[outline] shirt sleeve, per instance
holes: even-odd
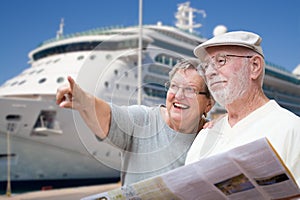
[[[111,105],[112,115],[110,128],[107,139],[112,143],[121,149],[125,150],[127,148],[128,144],[130,144],[132,139],[134,135],[141,132],[139,131],[135,131],[139,128],[143,127],[144,124],[147,124],[148,117],[148,112],[149,112],[146,106],[140,106],[136,105],[132,106],[119,106],[112,104]]]

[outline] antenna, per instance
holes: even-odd
[[[206,16],[206,14],[204,10],[200,10],[190,7],[190,2],[186,2],[184,3],[178,4],[177,13],[175,14],[176,20],[177,18],[176,27],[177,27],[184,30],[188,30],[191,34],[192,33],[194,32],[194,28],[198,28],[202,26],[203,25],[199,23],[197,24],[194,23],[194,17],[195,17],[194,13],[198,13],[202,14],[202,17],[205,18]]]
[[[56,39],[57,39],[61,38],[63,35],[64,20],[62,17],[60,24],[58,32],[57,30]]]

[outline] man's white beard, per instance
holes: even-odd
[[[242,97],[247,90],[248,88],[248,80],[249,74],[247,65],[244,65],[239,71],[235,71],[232,75],[228,80],[227,84],[223,89],[219,89],[215,91],[211,89],[211,93],[214,98],[221,106],[225,106],[230,104],[234,102],[236,100]]]

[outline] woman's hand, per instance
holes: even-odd
[[[76,110],[80,110],[84,109],[88,104],[89,106],[89,94],[88,94],[80,88],[78,84],[74,81],[74,79],[69,76],[68,75],[68,80],[69,84],[67,85],[62,86],[57,89],[56,98],[56,104],[63,108],[71,108]]]

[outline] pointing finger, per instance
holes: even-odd
[[[75,84],[75,83],[74,79],[70,76],[68,76],[68,79],[70,86],[72,92]]]

